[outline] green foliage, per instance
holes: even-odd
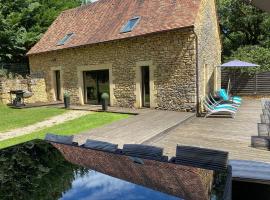
[[[259,71],[259,72],[270,71],[270,64],[269,60],[270,56],[270,49],[268,48],[257,46],[243,46],[245,47],[240,47],[235,51],[233,51],[231,56],[224,59],[228,60],[227,61],[236,59],[241,60],[248,62],[254,63],[259,65],[262,67],[254,68],[242,69],[242,71],[252,72]]]
[[[23,63],[21,62],[27,63],[26,52],[40,39],[42,35],[47,29],[59,14],[64,10],[75,7],[80,5],[80,0],[13,0],[0,0],[0,62],[15,63]]]
[[[64,95],[62,95],[66,98],[70,97],[70,93],[68,91],[64,91]]]
[[[235,0],[219,0],[219,12],[220,22],[222,34],[224,53],[225,56],[229,56],[232,52],[238,49],[239,47],[247,45],[257,45],[266,47],[270,47],[270,40],[269,42],[270,34],[270,17],[269,13],[264,12],[248,4],[243,1]]]
[[[8,77],[8,71],[5,69],[0,69],[0,78],[4,78]]]
[[[2,150],[0,154],[0,200],[11,199],[25,200],[23,199],[34,200],[38,199],[41,200],[52,200],[61,198],[62,193],[70,189],[72,181],[75,179],[75,174],[85,170],[66,161],[60,152],[51,145],[43,141],[39,141],[37,140],[7,149]]]
[[[245,70],[253,73],[255,70],[264,71],[270,70],[270,14],[262,11],[244,1],[234,0],[218,0],[219,12],[220,24],[222,36],[223,46],[223,61],[227,61],[235,59],[255,63],[261,65],[261,68],[251,68]]]

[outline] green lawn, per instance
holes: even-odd
[[[14,109],[0,104],[0,132],[8,131],[8,130],[16,128],[22,127],[36,123],[44,120],[57,115],[63,114],[65,111],[64,109],[43,107],[39,108],[19,109]]]
[[[76,134],[99,127],[103,125],[111,123],[118,120],[127,118],[129,115],[125,114],[103,113],[93,113],[95,114],[90,114],[70,121],[47,128],[41,130],[30,134],[10,139],[6,140],[0,142],[0,149],[31,140],[36,139],[44,139],[46,133],[52,133],[60,135],[72,135]]]

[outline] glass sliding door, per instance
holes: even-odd
[[[101,97],[102,93],[106,93],[110,94],[109,81],[109,70],[97,70],[93,71],[88,71],[84,72],[84,78],[85,98],[85,103],[91,104],[94,105],[100,105],[101,103]]]

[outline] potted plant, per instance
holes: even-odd
[[[67,91],[65,92],[64,93],[64,104],[66,109],[69,108],[70,108],[70,95]]]

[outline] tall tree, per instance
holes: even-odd
[[[0,0],[0,62],[15,63],[27,63],[26,52],[40,39],[42,35],[59,14],[64,10],[68,9],[73,8],[81,4],[81,0],[11,0]]]
[[[219,6],[219,13],[221,29],[222,33],[223,45],[223,55],[228,57],[229,56],[240,47],[244,46],[249,45],[249,47],[253,45],[260,46],[268,48],[270,47],[270,17],[269,13],[264,12],[258,9],[242,0],[218,0]]]

